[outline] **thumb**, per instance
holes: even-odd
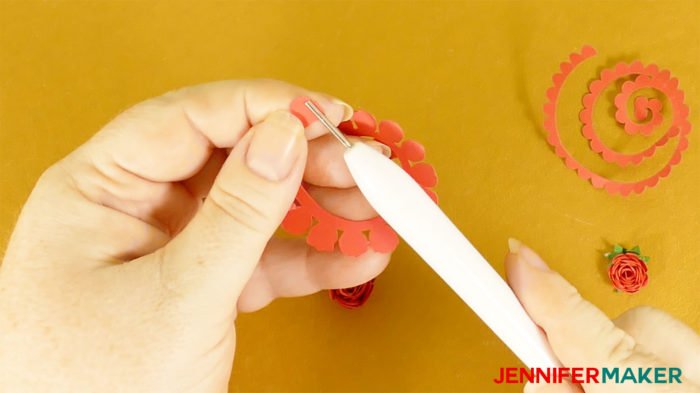
[[[302,123],[287,111],[281,110],[272,113],[250,130],[232,150],[217,177],[202,207],[185,229],[157,253],[155,260],[161,264],[161,279],[167,287],[198,305],[203,301],[209,306],[219,306],[234,313],[238,296],[251,275],[266,245],[288,210],[300,185],[306,160],[307,146]]]

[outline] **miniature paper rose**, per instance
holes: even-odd
[[[334,289],[329,291],[330,297],[344,307],[351,309],[357,308],[363,305],[367,300],[369,298],[374,286],[374,279],[362,284],[351,288],[339,289]]]
[[[648,258],[640,255],[638,246],[631,250],[623,249],[620,250],[617,245],[615,251],[607,256],[611,261],[609,266],[608,273],[614,287],[619,290],[628,293],[635,293],[648,284],[648,271],[647,262]]]

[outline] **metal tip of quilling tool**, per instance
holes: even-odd
[[[323,125],[324,127],[328,129],[331,134],[338,139],[343,146],[347,148],[351,148],[353,146],[350,142],[340,130],[334,125],[330,121],[313,102],[309,100],[305,102],[305,106],[314,114]]]

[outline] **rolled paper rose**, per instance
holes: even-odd
[[[350,309],[358,308],[364,304],[370,296],[374,286],[374,279],[373,279],[365,283],[351,288],[339,289],[333,289],[329,291],[330,297],[344,307]]]
[[[648,284],[648,270],[647,265],[642,259],[639,254],[632,252],[625,252],[614,256],[609,267],[608,274],[615,288],[621,291],[629,293],[635,293]]]

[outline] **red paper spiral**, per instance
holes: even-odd
[[[373,291],[375,280],[373,279],[365,283],[351,288],[339,289],[333,289],[329,291],[329,295],[332,300],[334,300],[342,306],[349,309],[354,309],[362,306],[370,296]]]
[[[564,159],[566,166],[576,171],[580,177],[591,182],[594,187],[603,188],[611,194],[628,195],[632,192],[639,193],[658,184],[660,179],[669,175],[672,167],[680,162],[682,153],[689,146],[687,137],[691,130],[691,126],[688,120],[689,108],[684,102],[684,94],[678,87],[678,81],[666,70],[661,70],[655,65],[645,65],[638,61],[630,63],[619,63],[614,67],[602,70],[599,78],[588,84],[588,92],[583,98],[583,107],[579,116],[582,123],[582,134],[588,141],[591,149],[602,156],[605,161],[621,166],[636,165],[653,156],[659,147],[663,147],[673,138],[679,139],[670,160],[658,171],[645,179],[631,182],[616,181],[593,172],[575,159],[562,143],[556,119],[558,101],[563,84],[577,66],[595,55],[597,51],[588,45],[578,53],[571,54],[568,61],[561,64],[559,73],[553,76],[553,86],[546,91],[547,101],[544,107],[545,118],[544,127],[548,133],[548,141],[555,149],[556,154]],[[629,100],[637,92],[643,89],[652,89],[664,95],[671,107],[672,119],[669,127],[649,148],[637,153],[622,153],[614,150],[602,142],[593,126],[593,108],[603,92],[617,82],[626,79],[614,100],[616,111],[614,117],[628,135],[650,136],[663,120],[663,103],[660,99],[637,96],[633,102],[634,118],[629,117],[627,107]]]
[[[358,221],[346,219],[331,213],[318,204],[302,185],[298,192],[293,205],[282,223],[282,228],[291,233],[300,235],[307,232],[307,243],[319,251],[332,252],[337,248],[344,254],[350,256],[360,256],[370,247],[379,252],[392,252],[397,246],[399,241],[396,234],[381,217]],[[398,160],[401,165],[423,188],[428,195],[437,203],[437,196],[432,189],[437,183],[437,177],[433,166],[422,161],[426,155],[423,146],[412,140],[404,140],[404,133],[398,124],[389,120],[378,121],[367,111],[357,110],[351,120],[342,123],[337,127],[347,135],[372,138],[391,148],[391,158]],[[292,104],[291,111],[307,125],[316,120],[304,105],[308,98],[299,96]]]
[[[392,252],[398,245],[399,241],[397,234],[391,229],[381,217],[358,221],[349,220],[331,213],[318,204],[302,185],[299,190],[292,206],[282,223],[282,228],[290,233],[300,235],[307,233],[306,240],[307,244],[319,251],[330,252],[337,250],[348,256],[358,256],[366,252],[369,247],[376,251],[386,253]],[[417,183],[421,185],[427,194],[437,203],[437,196],[432,189],[437,183],[437,176],[433,167],[424,161],[425,151],[421,144],[412,140],[404,140],[404,133],[398,124],[389,120],[378,121],[367,111],[357,110],[351,120],[341,123],[338,127],[342,132],[348,135],[372,138],[391,148],[391,158],[397,160],[402,167]],[[374,287],[374,279],[363,284],[350,288],[329,290],[330,297],[344,307],[352,309],[362,306],[370,296]],[[291,104],[290,111],[307,126],[317,120],[304,104],[309,98],[300,96]]]

